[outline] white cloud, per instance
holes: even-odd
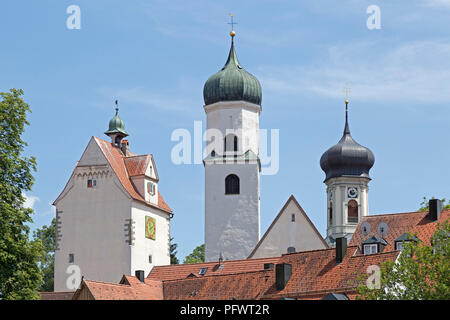
[[[34,209],[34,206],[35,202],[40,200],[39,198],[35,196],[27,195],[25,193],[21,194],[25,197],[24,207]]]
[[[179,98],[175,96],[175,94],[167,94],[155,93],[151,90],[149,90],[139,87],[134,88],[124,88],[120,89],[104,88],[100,88],[99,92],[110,99],[112,97],[116,97],[126,105],[134,105],[134,104],[147,106],[153,109],[157,109],[161,111],[172,112],[180,112],[184,113],[191,108],[186,106],[195,106],[199,102],[185,98]]]
[[[450,0],[426,0],[424,1],[425,6],[432,7],[445,7],[450,9]]]
[[[434,102],[450,102],[450,91],[448,87],[450,80],[450,43],[442,41],[423,41],[407,43],[389,47],[382,43],[368,42],[362,42],[330,47],[324,59],[319,58],[320,62],[313,65],[267,66],[260,67],[260,79],[265,90],[271,90],[275,92],[284,92],[294,95],[319,95],[342,98],[344,84],[348,83],[352,90],[351,98],[361,100],[376,100]]]

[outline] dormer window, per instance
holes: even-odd
[[[96,179],[88,179],[87,182],[87,187],[90,188],[95,188],[97,184],[96,181]]]
[[[362,252],[365,256],[366,255],[374,254],[382,252],[387,243],[384,239],[375,237],[376,236],[372,236],[366,240],[362,243]]]
[[[378,253],[378,245],[376,244],[367,244],[362,248],[364,248],[363,251],[365,255],[374,254]]]
[[[205,275],[207,271],[208,268],[206,266],[205,268],[201,268],[199,272],[199,275]]]
[[[395,243],[395,250],[403,250],[404,247],[406,243],[411,242],[416,242],[417,244],[418,238],[412,235],[407,234],[409,233],[405,233],[399,237],[394,241]]]

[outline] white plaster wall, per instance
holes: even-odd
[[[278,219],[273,225],[268,234],[266,234],[259,247],[253,254],[251,258],[260,258],[281,256],[283,254],[287,253],[287,248],[292,246],[297,250],[295,252],[318,249],[324,249],[326,247],[321,238],[307,220],[299,208],[292,199],[281,213]],[[291,222],[292,214],[295,214],[295,222]]]
[[[131,270],[128,272],[133,275],[136,270],[144,270],[146,277],[154,265],[170,265],[170,222],[169,215],[158,210],[137,202],[133,202],[132,209],[132,218],[135,223],[135,237],[134,244],[131,249]],[[145,216],[149,216],[156,219],[156,239],[154,240],[145,238]],[[149,255],[152,255],[152,264],[149,263]]]
[[[348,207],[348,202],[350,199],[347,194],[348,187],[354,187],[358,188],[358,197],[353,199],[358,202],[359,209],[358,207],[359,222],[363,216],[367,216],[369,214],[368,207],[368,183],[370,179],[362,177],[350,177],[339,177],[330,179],[326,182],[327,186],[327,208],[330,201],[330,191],[333,191],[334,195],[333,204],[333,220],[330,224],[327,211],[327,236],[340,237],[344,236],[346,234],[353,234],[358,223],[347,223]]]
[[[239,147],[239,153],[244,153],[248,150],[252,150],[255,154],[259,154],[259,114],[261,110],[259,106],[241,101],[233,101],[229,102],[220,102],[204,107],[207,115],[207,129],[215,128],[222,132],[223,138],[227,133],[227,129],[243,130],[240,132]],[[223,139],[218,145],[216,152],[222,155],[223,143]]]
[[[221,252],[225,259],[246,259],[259,240],[259,230],[260,226],[259,215],[260,211],[259,190],[259,168],[257,163],[239,164],[211,164],[205,163],[205,261],[217,261]],[[236,174],[240,180],[240,195],[225,195],[225,178],[230,174]]]
[[[89,175],[89,172],[95,172],[100,170],[104,172],[105,168],[87,167],[77,167],[73,178],[69,181],[70,189],[56,204],[56,209],[60,212],[62,237],[60,241],[60,250],[55,251],[55,291],[68,291],[66,281],[69,276],[66,272],[69,262],[69,254],[73,252],[75,259],[74,264],[80,267],[82,275],[87,279],[117,283],[123,274],[128,274],[130,270],[131,252],[130,248],[126,241],[124,228],[125,220],[131,216],[131,200],[121,189],[119,182],[110,168],[106,167],[108,174],[98,175],[100,174]],[[92,177],[97,179],[97,188],[87,188],[87,179]]]

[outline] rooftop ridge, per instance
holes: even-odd
[[[316,249],[302,251],[290,253],[281,254],[283,255],[281,257],[289,255],[301,254],[313,252],[322,251],[327,251],[331,250],[334,251],[336,250],[335,247],[328,247],[330,248]],[[347,249],[352,248],[356,248],[359,246],[355,245],[347,246]]]
[[[148,154],[137,155],[125,156],[123,157],[127,159],[131,158],[140,157],[149,156],[153,156],[153,154],[151,153],[146,153]]]
[[[263,270],[247,271],[229,274],[228,273],[224,274],[213,274],[201,276],[198,276],[194,278],[171,279],[163,280],[158,280],[164,283],[165,282],[175,282],[187,280],[196,280],[206,278],[212,278],[222,276],[229,276],[234,277],[238,275],[248,274],[263,273],[270,271],[272,271],[275,269],[261,269]]]
[[[186,266],[194,266],[198,265],[199,266],[209,264],[219,264],[219,261],[211,261],[209,262],[194,263],[188,264],[178,264],[166,265],[156,266],[153,268],[177,267]],[[225,260],[221,263],[224,264],[224,265],[231,262],[248,261],[253,261],[262,260],[260,261],[267,260],[279,259],[282,257],[268,257],[266,258],[257,258],[245,259],[229,260]]]
[[[84,282],[98,283],[101,284],[111,285],[123,287],[131,287],[131,285],[118,283],[114,283],[102,281],[95,280],[83,279]]]

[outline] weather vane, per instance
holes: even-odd
[[[233,13],[230,13],[229,15],[231,18],[231,22],[227,24],[230,24],[232,26],[231,31],[235,30],[234,29],[234,25],[236,24],[238,24],[233,21],[233,15],[234,17]]]

